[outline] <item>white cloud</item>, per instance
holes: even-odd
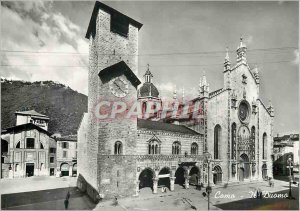
[[[80,34],[80,27],[61,14],[51,10],[52,4],[37,1],[35,2],[8,2],[2,6],[2,14],[1,21],[8,24],[2,24],[2,48],[6,50],[19,51],[26,51],[26,53],[9,52],[3,55],[2,64],[9,65],[9,67],[3,67],[0,71],[1,75],[11,79],[35,81],[40,80],[49,80],[58,81],[82,93],[87,94],[87,86],[88,68],[84,65],[88,64],[88,43]],[[28,53],[37,51],[44,52],[62,52],[60,53]]]
[[[294,59],[292,62],[293,64],[298,65],[299,65],[299,51],[297,48],[295,51],[294,49],[294,54],[295,58]]]
[[[245,38],[245,42],[249,45],[252,44],[253,40],[253,36],[251,35],[250,35]]]

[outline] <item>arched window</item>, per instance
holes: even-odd
[[[16,148],[20,148],[20,141],[19,141],[16,146]]]
[[[181,144],[177,141],[173,143],[172,148],[172,154],[180,154],[181,152]]]
[[[197,155],[198,153],[198,144],[196,143],[192,143],[191,146],[191,154],[193,155]]]
[[[255,160],[255,128],[256,127],[252,126],[251,131],[251,143],[250,147],[251,151],[251,160]]]
[[[263,147],[263,154],[262,152],[263,156],[263,159],[267,159],[267,135],[265,132],[263,135],[263,144],[262,149]]]
[[[154,139],[150,140],[152,141],[149,141],[148,146],[148,154],[160,154],[160,146],[158,141]]]
[[[236,125],[237,124],[233,123],[231,129],[231,159],[234,159],[235,161],[236,157]]]
[[[220,159],[220,152],[221,136],[221,129],[220,125],[216,125],[214,129],[214,159]]]
[[[123,153],[123,149],[122,142],[118,141],[116,143],[115,141],[114,149],[114,153],[115,155],[119,155]]]

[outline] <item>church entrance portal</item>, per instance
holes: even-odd
[[[220,166],[215,166],[213,169],[213,182],[214,184],[218,184],[222,183],[222,170]]]
[[[249,179],[250,175],[250,168],[249,159],[247,155],[246,154],[242,154],[240,157],[239,167],[240,165],[239,172],[239,181],[244,181],[244,179]]]
[[[29,177],[34,176],[34,163],[26,163],[26,177]]]

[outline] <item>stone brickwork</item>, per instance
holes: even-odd
[[[3,175],[3,177],[15,178],[26,177],[26,164],[34,164],[34,171],[33,176],[43,176],[50,175],[50,167],[53,167],[49,160],[50,156],[49,150],[52,145],[53,139],[47,134],[36,129],[21,129],[14,132],[10,132],[2,134],[1,138],[9,143],[7,158],[6,160],[9,165],[3,165],[2,168],[9,167],[8,172]],[[34,148],[26,148],[26,142],[28,138],[34,139]],[[4,169],[4,172],[7,172],[7,169]]]
[[[138,60],[138,31],[141,25],[132,19],[97,1],[88,30],[87,37],[90,41],[89,76],[88,113],[84,115],[83,120],[78,131],[79,157],[79,168],[78,187],[96,201],[102,198],[111,198],[117,196],[127,196],[138,195],[140,186],[151,187],[155,194],[159,186],[167,186],[174,192],[174,182],[180,183],[179,176],[185,188],[189,188],[190,181],[196,185],[203,183],[207,185],[209,173],[210,179],[214,184],[257,179],[262,179],[262,165],[267,164],[267,175],[272,177],[271,151],[273,123],[273,107],[266,108],[259,99],[259,77],[257,68],[251,69],[247,63],[246,56],[246,47],[241,41],[237,51],[237,64],[231,68],[228,54],[224,63],[224,87],[211,93],[205,75],[200,82],[199,97],[192,100],[201,102],[202,117],[199,122],[200,126],[182,121],[176,126],[164,125],[168,121],[150,122],[142,122],[136,118],[126,119],[119,117],[104,121],[97,120],[95,113],[95,107],[101,101],[115,102],[119,100],[137,102],[137,86],[132,82],[132,78],[137,74]],[[119,77],[129,84],[127,97],[117,98],[110,90],[108,81],[115,77]],[[120,14],[124,20],[128,20],[128,34],[117,33],[112,30],[112,22]],[[262,140],[263,134],[267,134],[268,158],[262,161]],[[130,78],[125,72],[116,76],[116,68],[125,63],[125,68],[132,73]],[[218,158],[214,158],[214,145],[216,134],[218,134]],[[198,146],[197,153],[192,153],[192,143]],[[208,151],[212,156],[212,160],[203,157]],[[109,79],[104,81],[103,70]],[[116,146],[121,146],[121,151],[116,150]],[[162,180],[168,183],[162,184]]]

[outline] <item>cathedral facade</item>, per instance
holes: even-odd
[[[242,40],[237,49],[237,60],[235,65],[230,64],[228,53],[225,57],[224,68],[224,87],[210,93],[206,77],[202,77],[199,86],[199,95],[191,100],[179,103],[174,95],[174,105],[178,105],[178,110],[184,110],[185,106],[189,104],[196,105],[200,115],[193,119],[174,115],[163,115],[175,112],[172,108],[168,110],[159,109],[151,116],[144,115],[150,103],[158,105],[163,104],[157,89],[151,80],[153,76],[148,68],[144,76],[145,80],[142,85],[137,76],[138,68],[138,34],[142,24],[102,3],[96,1],[86,36],[89,40],[88,113],[85,113],[78,131],[78,187],[96,201],[102,198],[109,198],[117,196],[139,195],[143,188],[151,188],[155,194],[161,186],[173,191],[182,186],[189,189],[191,185],[213,185],[225,184],[230,182],[260,180],[272,175],[272,164],[271,160],[272,144],[272,134],[274,111],[272,106],[267,108],[259,98],[259,74],[257,68],[250,68],[246,59],[246,47]],[[142,116],[126,118],[115,115],[107,121],[100,120],[103,116],[110,103],[120,101],[117,107],[119,114],[122,109],[122,102],[140,102]],[[193,108],[187,111],[187,117]]]

